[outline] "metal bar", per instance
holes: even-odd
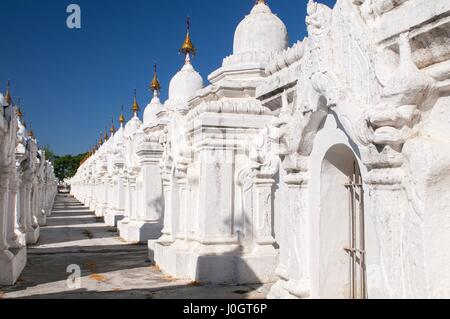
[[[348,214],[350,231],[349,234],[349,241],[350,247],[348,248],[344,248],[344,249],[349,255],[349,260],[350,292],[350,298],[352,299],[354,298],[353,293],[353,288],[354,272],[352,260],[353,258],[352,235],[352,218],[353,214],[352,209],[353,205],[352,204],[352,191],[353,185],[351,179],[351,175],[349,178],[349,182],[344,185],[348,188],[348,210],[349,208]]]
[[[356,249],[356,193],[356,189],[354,185],[356,182],[356,170],[355,161],[353,161],[353,166],[352,183],[353,185],[351,189],[352,195],[352,199],[351,203],[352,207],[351,228],[352,226],[351,232],[352,230],[351,237],[351,245],[352,249]],[[356,256],[353,252],[352,257],[352,299],[356,299],[357,295],[356,284],[357,284],[356,279],[357,274],[356,271]]]
[[[361,257],[360,265],[361,269],[361,279],[360,277],[361,285],[361,295],[363,299],[367,299],[366,264],[365,238],[365,225],[364,202],[364,191],[362,185],[362,177],[359,173],[359,177],[358,186],[360,199],[359,204],[360,228],[360,247],[362,252]]]

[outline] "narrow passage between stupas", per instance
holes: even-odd
[[[134,298],[141,299],[164,298],[248,298],[257,299],[265,297],[270,287],[263,285],[232,286],[228,285],[204,285],[175,279],[163,273],[148,260],[148,251],[146,245],[128,244],[120,238],[115,228],[106,226],[100,218],[70,195],[59,193],[56,198],[51,217],[47,218],[47,226],[41,227],[41,237],[36,245],[29,247],[27,266],[15,286],[9,287],[0,287],[0,298]],[[80,287],[76,287],[76,281],[70,280],[76,273],[77,266],[81,273]]]

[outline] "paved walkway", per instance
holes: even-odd
[[[0,298],[63,298],[67,299],[116,298],[150,299],[157,298],[208,298],[227,299],[246,298],[257,299],[265,297],[269,289],[267,285],[236,286],[224,285],[197,285],[186,281],[176,280],[162,273],[157,267],[150,264],[147,259],[147,247],[143,245],[129,245],[119,238],[115,228],[105,226],[100,218],[69,195],[59,194],[56,199],[52,215],[47,220],[47,226],[41,228],[41,237],[38,244],[28,248],[28,265],[16,285],[12,287],[0,287]],[[66,282],[70,274],[67,270],[68,265],[78,265],[81,270],[81,287],[70,289]]]

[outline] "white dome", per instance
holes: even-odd
[[[143,123],[146,125],[154,123],[158,121],[157,113],[161,112],[161,111],[163,107],[159,98],[156,94],[147,106],[144,111],[143,119]]]
[[[136,115],[126,124],[124,134],[125,137],[129,137],[138,129],[139,129],[142,124],[142,123],[139,118]]]
[[[193,67],[188,61],[179,72],[174,76],[170,82],[169,89],[169,100],[180,99],[187,100],[194,95],[196,91],[203,88],[203,80],[201,76]]]
[[[250,14],[244,18],[238,26],[235,33],[234,42],[234,54],[238,54],[252,52],[269,53],[282,51],[288,47],[288,34],[287,29],[283,22],[275,15],[272,13],[270,8],[264,3],[258,3],[253,8]]]

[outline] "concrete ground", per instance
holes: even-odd
[[[37,245],[28,248],[28,261],[27,266],[16,285],[11,287],[0,287],[0,298],[24,298],[47,299],[53,298],[76,299],[123,299],[127,298],[138,299],[193,299],[197,298],[216,299],[255,299],[266,298],[270,285],[249,285],[241,286],[219,285],[203,285],[171,278],[160,271],[157,266],[152,266],[147,259],[147,247],[143,245],[130,245],[120,239],[115,228],[105,226],[100,218],[69,195],[59,194],[56,199],[52,215],[47,220],[47,226],[41,228],[41,237]],[[78,266],[81,272],[81,281],[77,288],[69,277]]]

